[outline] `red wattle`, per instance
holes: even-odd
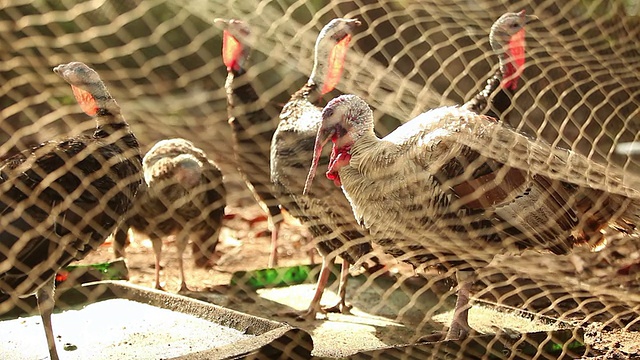
[[[228,30],[224,30],[223,33],[223,50],[222,48],[223,61],[226,66],[228,71],[234,70],[238,70],[238,59],[242,51],[242,45]]]
[[[341,148],[337,148],[334,143],[330,157],[328,168],[326,173],[326,177],[331,180],[333,180],[336,186],[341,186],[341,180],[339,174],[340,168],[349,164],[351,157],[350,150],[350,146],[346,146]]]
[[[323,79],[323,85],[320,91],[323,95],[333,90],[340,80],[344,69],[344,62],[349,43],[352,37],[351,35],[347,35],[341,40],[337,42],[330,52],[328,62],[329,65],[327,74],[325,79]]]
[[[512,36],[509,42],[510,61],[507,66],[504,76],[505,81],[502,83],[503,88],[507,89],[516,90],[518,86],[518,81],[523,71],[525,60],[525,32],[523,28]]]
[[[71,85],[72,91],[77,101],[81,108],[87,115],[91,116],[95,116],[98,112],[99,108],[96,100],[92,94],[78,87]]]
[[[327,170],[326,177],[334,182],[335,185],[339,187],[341,186],[341,180],[339,174],[339,172],[337,171],[332,170],[330,165],[330,168]]]

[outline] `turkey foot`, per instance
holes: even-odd
[[[300,311],[288,311],[278,312],[277,315],[286,317],[293,318],[297,321],[311,321],[316,319],[316,313],[325,313],[324,309],[318,305],[310,305],[308,309]]]
[[[180,287],[178,291],[178,293],[185,293],[193,291],[187,286],[188,285],[184,282],[182,282]]]
[[[278,313],[279,316],[283,316],[288,317],[295,318],[296,321],[304,321],[315,320],[318,313],[324,314],[331,313],[338,313],[349,314],[352,306],[341,300],[335,305],[328,307],[324,307],[319,305],[311,306],[306,310],[300,311],[286,311]]]
[[[451,326],[448,330],[436,331],[432,332],[431,334],[422,336],[418,339],[417,343],[422,343],[426,342],[429,343],[445,341],[460,341],[464,340],[473,334],[475,334],[475,330],[471,328],[456,329],[452,330]],[[448,338],[449,334],[454,332],[457,333],[459,337],[452,338]]]
[[[445,340],[461,340],[467,337],[471,329],[468,323],[468,317],[470,293],[471,287],[473,283],[473,279],[474,273],[470,271],[457,271],[456,276],[458,283],[457,301],[454,309],[454,313],[451,325],[447,333]]]
[[[307,310],[301,311],[288,311],[280,313],[278,315],[290,317],[294,317],[297,321],[314,320],[317,313],[327,314],[328,313],[342,313],[349,314],[352,306],[346,303],[346,287],[349,274],[349,261],[343,260],[341,267],[341,272],[338,292],[340,299],[337,304],[329,307],[324,307],[320,305],[320,301],[330,274],[332,266],[334,262],[334,257],[330,260],[324,257],[322,267],[313,298]]]
[[[346,289],[347,281],[349,274],[349,262],[343,259],[341,267],[341,271],[339,283],[339,291],[338,291],[340,299],[336,305],[329,307],[322,308],[323,312],[328,313],[326,312],[338,313],[349,314],[352,307],[351,305],[346,304]]]
[[[458,283],[457,298],[452,321],[448,331],[440,331],[427,335],[421,337],[417,342],[433,342],[453,340],[463,340],[468,337],[472,330],[468,323],[468,316],[470,293],[471,287],[473,283],[473,279],[474,273],[470,271],[457,271],[456,276]]]
[[[187,244],[188,239],[182,239],[178,244],[178,252],[179,256],[178,259],[178,263],[180,275],[181,284],[178,292],[181,293],[192,291],[187,287],[186,278],[184,270],[184,265],[183,254]]]
[[[313,297],[307,309],[302,311],[289,311],[278,313],[279,316],[293,317],[298,321],[315,320],[317,312],[326,313],[324,309],[319,305],[330,274],[332,265],[333,265],[335,258],[328,259],[328,258],[324,256],[321,270]]]
[[[337,304],[329,307],[322,307],[322,312],[325,313],[335,313],[350,314],[350,311],[352,307],[352,305],[348,304],[347,305],[345,300],[340,300]]]

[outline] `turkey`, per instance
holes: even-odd
[[[130,207],[141,182],[141,159],[138,143],[121,113],[120,107],[112,97],[96,72],[83,63],[72,62],[54,67],[54,72],[71,85],[74,95],[84,112],[94,118],[97,125],[93,133],[43,143],[30,150],[11,157],[0,164],[0,291],[13,298],[29,296],[35,293],[44,327],[51,359],[58,359],[51,322],[51,317],[54,305],[54,274],[70,262],[81,259],[104,242]]]
[[[478,114],[484,114],[489,104],[489,100],[493,92],[500,86],[505,90],[516,90],[518,86],[518,82],[523,70],[525,59],[525,42],[524,38],[525,32],[525,25],[539,18],[533,15],[526,15],[524,10],[517,13],[506,13],[496,20],[492,26],[489,37],[491,46],[498,57],[500,66],[493,76],[488,79],[485,88],[463,106]],[[501,106],[501,111],[505,111],[508,106]]]
[[[183,254],[191,238],[195,265],[202,267],[208,264],[215,250],[218,240],[224,213],[226,194],[220,170],[206,155],[203,151],[185,139],[178,138],[159,141],[145,154],[143,161],[144,183],[131,211],[116,233],[114,247],[117,256],[122,256],[129,228],[149,236],[155,253],[155,287],[162,290],[159,277],[161,255],[164,237],[174,235],[178,253],[178,263],[181,281],[180,292],[189,290],[186,283],[184,271]]]
[[[566,254],[576,245],[585,244],[594,248],[602,246],[606,231],[633,232],[638,218],[640,193],[623,182],[623,175],[571,151],[560,149],[524,136],[489,117],[479,115],[459,107],[443,107],[426,112],[404,124],[382,139],[375,136],[373,128],[373,114],[366,102],[354,95],[344,95],[331,100],[322,111],[322,125],[318,131],[314,152],[314,158],[305,187],[309,191],[323,146],[331,139],[333,146],[327,177],[340,185],[352,205],[355,218],[375,234],[383,234],[390,230],[402,234],[408,244],[418,245],[437,257],[437,263],[450,269],[455,269],[459,284],[454,318],[447,334],[448,339],[464,338],[470,331],[467,319],[469,294],[473,271],[489,263],[496,253],[517,253],[525,249],[547,250],[557,254]],[[407,246],[403,243],[391,246]]]
[[[317,247],[324,260],[314,296],[307,310],[298,319],[315,319],[317,312],[336,311],[345,312],[346,285],[350,266],[372,250],[371,241],[366,231],[354,221],[350,205],[338,187],[318,181],[314,186],[314,192],[303,197],[304,181],[308,164],[312,162],[312,151],[315,141],[315,136],[320,125],[321,108],[315,107],[321,96],[333,90],[342,75],[346,51],[354,29],[361,23],[354,19],[338,19],[331,20],[321,31],[315,45],[313,70],[307,83],[293,95],[282,111],[279,124],[271,144],[271,178],[282,206],[309,228],[317,243]],[[320,301],[336,256],[343,258],[339,287],[340,301],[335,307],[320,308]]]
[[[215,23],[224,29],[223,36],[223,61],[227,68],[228,74],[225,85],[227,96],[227,106],[230,124],[232,131],[234,153],[238,169],[251,193],[268,217],[269,226],[271,230],[271,248],[268,266],[273,267],[277,265],[277,253],[279,229],[283,220],[279,204],[272,191],[269,169],[269,147],[272,137],[277,125],[277,111],[269,114],[261,104],[257,95],[243,66],[249,55],[250,47],[238,42],[238,37],[247,37],[251,34],[249,28],[243,23],[237,20],[215,19]]]

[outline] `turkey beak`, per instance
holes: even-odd
[[[310,188],[313,180],[316,174],[317,166],[319,165],[319,161],[323,148],[336,132],[335,128],[325,128],[321,127],[318,131],[315,143],[314,150],[314,155],[312,163],[304,186],[303,195],[307,195]]]
[[[530,23],[530,22],[539,20],[539,18],[535,15],[526,15],[526,14],[525,10],[520,10],[522,11],[518,12],[518,16],[524,19],[525,23],[526,24]]]
[[[226,28],[228,24],[228,20],[220,18],[215,18],[213,21],[214,23],[218,28],[223,30],[226,29]]]

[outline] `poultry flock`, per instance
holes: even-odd
[[[313,152],[314,158],[305,186],[305,193],[309,192],[323,148],[330,140],[333,144],[326,177],[342,188],[352,207],[357,221],[373,233],[383,235],[389,232],[402,235],[403,243],[379,244],[389,250],[419,245],[436,258],[437,265],[455,271],[459,283],[458,296],[451,325],[446,335],[447,340],[466,338],[470,330],[468,323],[469,297],[474,271],[488,264],[496,254],[521,252],[526,249],[546,250],[556,254],[567,254],[575,245],[586,244],[595,249],[605,243],[604,231],[611,230],[629,233],[635,230],[640,202],[640,193],[622,183],[624,175],[568,150],[553,147],[541,141],[532,139],[487,116],[480,115],[464,107],[452,106],[430,110],[408,121],[383,138],[378,138],[373,131],[373,112],[364,100],[355,95],[342,95],[330,101],[324,109]],[[521,14],[506,14],[499,21],[509,17],[525,17]],[[608,185],[601,181],[604,173],[609,181]],[[505,78],[507,87],[512,80]]]
[[[306,311],[286,314],[301,320],[313,320],[319,312],[347,311],[346,286],[350,268],[364,267],[372,273],[386,269],[373,252],[376,248],[417,269],[434,268],[456,274],[459,289],[453,320],[444,338],[449,340],[462,339],[472,331],[468,323],[469,297],[475,271],[487,265],[496,254],[516,254],[529,249],[565,254],[582,243],[594,249],[604,244],[604,234],[610,231],[633,233],[638,219],[640,193],[622,182],[625,175],[573,152],[530,137],[485,114],[496,90],[515,91],[524,65],[524,27],[536,17],[521,12],[504,14],[493,24],[489,40],[501,66],[477,95],[464,105],[432,109],[408,121],[381,139],[375,135],[373,113],[365,99],[346,93],[323,104],[323,97],[333,91],[341,80],[349,43],[360,22],[355,19],[335,18],[322,29],[315,44],[313,69],[307,82],[282,106],[262,100],[252,84],[249,57],[254,39],[249,25],[240,20],[214,20],[223,30],[223,60],[228,74],[226,85],[228,115],[236,163],[243,180],[268,217],[271,233],[269,268],[276,265],[282,210],[294,216],[309,230],[323,261],[313,298]],[[36,294],[51,358],[58,359],[51,323],[55,272],[74,260],[79,260],[113,234],[115,255],[123,256],[130,228],[150,237],[155,254],[155,287],[160,289],[159,273],[163,237],[176,236],[182,291],[187,290],[182,257],[190,239],[196,266],[210,266],[223,222],[226,194],[222,174],[216,164],[188,139],[166,139],[155,144],[142,159],[137,142],[115,102],[95,71],[80,62],[57,66],[54,71],[72,86],[73,92],[83,111],[98,123],[93,134],[44,143],[0,163],[0,247],[0,291],[14,298]],[[330,307],[319,306],[336,258],[342,258],[338,305]],[[322,151],[331,140],[331,153]],[[326,178],[315,177],[317,171],[326,173]]]
[[[282,207],[302,221],[316,237],[318,251],[323,257],[323,264],[314,296],[307,311],[301,314],[291,313],[301,319],[315,319],[317,311],[337,310],[341,312],[346,309],[345,298],[349,263],[353,263],[361,257],[371,251],[371,244],[361,232],[355,221],[350,222],[350,206],[339,190],[332,187],[325,187],[316,193],[323,195],[310,197],[305,199],[297,198],[297,194],[301,195],[305,173],[305,164],[310,164],[312,158],[304,152],[304,145],[312,148],[319,123],[320,110],[307,99],[311,93],[315,96],[332,91],[335,83],[324,84],[325,79],[339,80],[344,62],[344,55],[354,28],[360,24],[357,20],[343,19],[335,19],[324,27],[319,36],[316,44],[314,69],[308,83],[282,108],[281,119],[271,141],[271,170],[270,181],[273,182],[272,190]],[[250,47],[251,31],[246,23],[236,20],[219,20],[217,21],[225,27],[223,56],[231,77],[234,72],[244,74]],[[338,253],[344,258],[339,289],[341,301],[333,307],[325,309],[320,307],[320,301],[335,258]],[[240,97],[244,94],[244,105],[250,108],[259,98],[249,81],[241,84],[242,92],[235,87],[227,91]],[[269,120],[268,109],[262,108],[249,114],[255,122],[256,119]],[[329,54],[337,47],[341,47],[342,56],[330,58]],[[231,43],[237,48],[233,51],[228,49]],[[247,94],[252,94],[249,100]]]

